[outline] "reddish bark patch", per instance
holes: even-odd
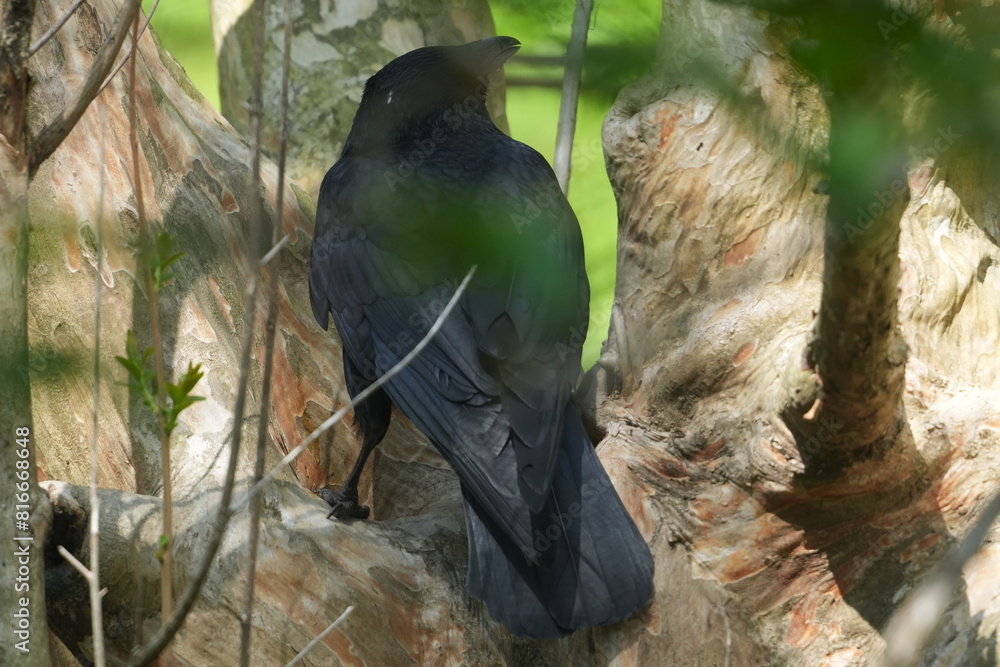
[[[679,460],[668,458],[664,458],[656,467],[657,472],[663,477],[671,479],[676,479],[687,478],[689,474],[685,466]]]
[[[756,348],[756,343],[754,340],[743,345],[737,352],[733,359],[733,366],[740,366],[744,361],[752,355]]]
[[[239,211],[239,205],[231,193],[227,190],[223,192],[220,204],[225,212],[231,214],[235,213]]]
[[[939,542],[942,536],[938,532],[927,536],[921,539],[914,544],[904,550],[900,555],[900,561],[904,563],[908,562],[921,553],[931,548]]]
[[[758,228],[753,231],[743,240],[733,245],[726,253],[724,257],[724,267],[741,266],[751,257],[755,254],[763,236],[764,228]]]
[[[704,462],[711,459],[724,447],[727,442],[726,438],[721,438],[708,445],[703,449],[693,454],[691,458],[696,462]]]
[[[678,115],[673,109],[669,108],[663,108],[657,111],[653,120],[654,126],[658,125],[660,130],[660,138],[658,150],[662,151],[669,142],[676,128]]]

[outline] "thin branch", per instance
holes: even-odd
[[[301,661],[304,656],[328,634],[355,609],[352,604],[329,626],[301,650],[285,667],[291,667]]]
[[[266,450],[266,438],[273,367],[273,350],[275,337],[277,313],[277,280],[281,261],[271,267],[270,275],[265,340],[265,357],[261,393],[262,397],[258,421],[257,446],[253,480],[259,480],[263,473]],[[248,566],[243,607],[241,616],[240,667],[249,667],[256,562],[258,549],[261,504],[259,496],[251,506]],[[251,126],[254,130],[254,150],[258,166],[261,149],[260,118],[262,103],[265,17],[263,0],[254,0],[254,65],[252,78],[253,106],[251,113]],[[282,143],[277,182],[277,219],[272,232],[272,244],[277,248],[276,240],[281,228],[284,182],[284,152],[287,144]],[[287,107],[285,100],[287,69],[283,69],[282,98],[282,140],[287,139],[284,129],[287,124]],[[290,41],[288,37],[291,26],[291,14],[290,3],[286,0],[286,32],[285,52],[287,57]],[[257,266],[264,263],[263,258]]]
[[[563,83],[554,162],[554,169],[563,194],[567,193],[568,189],[571,167],[572,145],[575,132],[580,83],[587,37],[594,0],[578,0],[573,21],[571,37],[567,52]]]
[[[102,83],[98,94],[104,90],[113,80],[118,73],[129,60],[137,47],[139,41],[148,27],[160,1],[161,0],[155,0],[138,33],[138,37],[133,39],[128,51],[119,61]]]
[[[88,582],[95,578],[90,570],[70,552],[62,545],[57,545],[57,550]]]
[[[259,263],[260,268],[262,268],[272,261],[278,253],[287,243],[290,239],[290,236],[286,234],[279,240],[272,247],[261,259]],[[282,183],[283,167],[281,161],[284,157],[283,153],[279,159],[279,184]],[[283,199],[283,194],[279,185],[278,202],[281,203]],[[279,206],[278,213],[278,219],[279,227],[275,229],[280,229],[281,211]]]
[[[83,3],[85,0],[76,0],[74,3],[53,26],[34,43],[30,47],[28,53],[29,57],[32,56],[54,36],[72,16]]]
[[[938,632],[942,620],[959,584],[965,564],[980,550],[991,526],[1000,514],[1000,494],[996,494],[965,538],[950,554],[936,574],[912,593],[890,619],[883,634],[886,644],[880,663],[881,667],[906,667],[916,664],[928,645]]]
[[[135,193],[138,223],[145,247],[143,254],[146,265],[141,272],[148,301],[156,374],[158,405],[167,406],[166,382],[167,378],[158,308],[158,294],[149,264],[155,247],[154,237],[147,220],[145,213],[138,145],[136,99],[136,58],[132,56],[129,60],[129,121],[130,143],[133,165],[133,186]],[[163,498],[162,535],[166,537],[161,563],[161,618],[168,618],[172,608],[172,542],[173,538],[172,521],[172,470],[170,456],[170,437],[162,417],[158,415],[160,442],[161,476],[163,487]],[[133,23],[133,43],[138,38],[139,16],[136,12]],[[169,662],[169,648],[164,658]]]
[[[438,332],[464,292],[478,267],[473,265],[429,331],[411,351],[393,367],[356,396],[347,404],[330,417],[285,456],[281,461],[244,495],[230,506],[230,512],[236,513],[254,497],[287,465],[297,458],[307,447],[341,419],[350,411],[411,363],[430,342]]]
[[[72,130],[100,90],[101,84],[109,72],[125,38],[127,32],[141,5],[141,0],[124,0],[105,41],[100,50],[82,87],[73,100],[30,141],[31,153],[29,157],[29,175],[34,175],[39,167],[59,146]]]
[[[101,314],[103,279],[101,272],[103,248],[103,203],[105,192],[105,172],[104,168],[106,139],[106,125],[105,110],[103,105],[100,109],[101,122],[99,163],[100,167],[97,224],[97,255],[95,289],[95,336],[93,362],[93,391],[90,502],[89,530],[90,544],[90,570],[93,574],[88,580],[89,585],[92,623],[94,662],[97,667],[103,667],[105,663],[105,652],[101,596],[99,592],[99,529],[100,507],[98,491],[98,480],[99,458],[98,452],[99,438],[100,380],[100,348]]]

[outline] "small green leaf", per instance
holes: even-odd
[[[170,537],[165,534],[161,534],[158,541],[157,547],[155,551],[156,558],[162,563],[166,553],[167,548],[170,543]]]
[[[141,378],[140,368],[129,359],[121,356],[116,356],[115,358],[128,372],[133,378]]]
[[[174,238],[167,232],[161,232],[155,237],[153,255],[150,259],[150,264],[153,276],[154,286],[157,290],[162,289],[168,281],[174,278],[174,274],[166,269],[183,256],[184,252],[175,252],[173,248]]]

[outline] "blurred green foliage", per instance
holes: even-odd
[[[591,22],[577,124],[569,198],[583,227],[592,292],[590,326],[582,361],[587,368],[597,359],[608,328],[616,270],[617,210],[605,169],[600,140],[603,119],[620,89],[646,72],[655,53],[661,7],[660,0],[616,0],[612,3],[597,2]],[[212,43],[209,9],[207,0],[171,0],[160,3],[151,22],[162,44],[179,61],[197,87],[215,108],[219,107],[218,83]],[[507,0],[491,3],[497,34],[511,35],[523,42],[522,55],[562,56],[570,36],[575,0]],[[559,87],[516,86],[508,89],[507,108],[512,135],[542,153],[552,163],[560,101]],[[560,67],[531,70],[535,77],[561,81]],[[514,60],[509,67],[516,67],[519,76],[528,71]],[[143,7],[148,11],[152,0],[146,0]]]

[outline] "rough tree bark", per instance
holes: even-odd
[[[891,460],[867,450],[832,475],[809,464],[833,440],[850,440],[836,421],[796,431],[820,392],[806,351],[814,341],[815,313],[824,302],[824,228],[829,202],[814,157],[827,151],[830,114],[817,88],[787,54],[795,28],[764,14],[692,1],[664,3],[664,49],[655,75],[623,92],[607,119],[603,136],[620,215],[618,284],[608,346],[587,384],[603,461],[656,557],[656,599],[631,621],[546,643],[515,640],[464,593],[465,544],[456,478],[404,419],[394,421],[370,486],[371,522],[328,522],[322,504],[305,490],[346,471],[358,442],[340,426],[266,491],[252,648],[261,665],[286,661],[352,603],[357,610],[307,658],[307,664],[484,664],[621,665],[868,664],[881,648],[879,630],[894,607],[971,524],[1000,471],[1000,229],[995,209],[981,189],[982,165],[965,161],[966,147],[954,140],[908,173],[899,240],[898,322],[909,351],[900,400],[904,427],[891,437]],[[287,194],[283,231],[292,236],[282,267],[273,410],[233,425],[231,414],[246,262],[249,147],[199,98],[171,58],[143,38],[139,64],[144,190],[156,194],[149,215],[173,233],[186,253],[164,298],[168,363],[179,374],[189,361],[202,362],[207,375],[195,392],[208,398],[183,414],[174,442],[175,570],[182,582],[199,549],[224,470],[226,432],[269,419],[275,459],[345,401],[336,340],[312,322],[305,283],[312,201],[299,190]],[[111,130],[107,157],[105,307],[102,437],[102,567],[108,640],[121,655],[157,626],[158,457],[153,426],[116,380],[127,327],[146,335],[145,299],[134,277],[136,234],[121,81],[99,98]],[[40,476],[84,484],[92,321],[98,118],[96,104],[31,184],[30,345],[52,363],[32,373]],[[234,664],[245,564],[246,512],[237,513],[202,597],[173,647],[181,664]],[[970,563],[931,652],[936,664],[994,664],[1000,618],[1000,547],[991,544]],[[112,5],[98,0],[33,65],[32,102],[45,114],[87,66],[100,25],[111,22]],[[55,560],[49,570],[51,628],[78,653],[89,629],[75,574]],[[85,488],[49,482],[56,520],[52,539],[80,554],[87,507]],[[746,101],[739,104],[684,75],[703,57],[719,64]],[[63,2],[39,9],[39,30],[65,10]],[[264,165],[265,200],[274,204],[275,169]]]

